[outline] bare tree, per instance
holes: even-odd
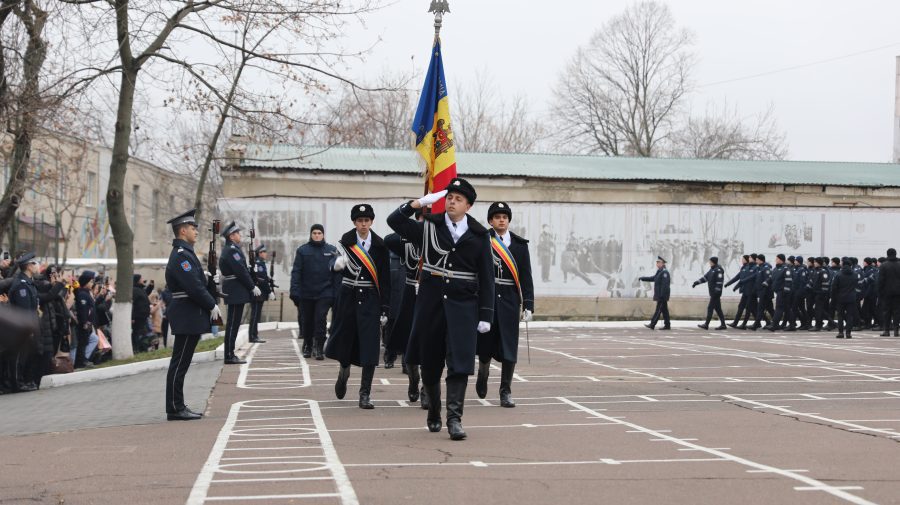
[[[725,103],[722,108],[708,107],[705,115],[699,116],[689,115],[682,128],[672,135],[672,154],[677,157],[752,160],[780,160],[787,156],[788,149],[785,135],[778,127],[773,105],[757,116],[752,118],[742,117],[736,109],[730,110]]]
[[[647,157],[656,155],[672,130],[673,120],[689,87],[689,77],[694,57],[691,52],[692,36],[687,30],[678,28],[668,7],[655,1],[643,1],[632,5],[603,25],[585,47],[580,48],[561,76],[555,91],[553,114],[559,129],[558,144],[561,148],[581,152],[614,155],[624,154]]]
[[[480,71],[472,84],[458,86],[455,91],[454,106],[455,140],[460,151],[479,152],[534,152],[539,150],[548,133],[541,121],[532,117],[525,95],[515,95],[506,100],[492,83],[490,75],[485,71]]]

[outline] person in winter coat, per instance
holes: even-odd
[[[327,315],[334,302],[336,282],[340,286],[340,274],[332,271],[330,266],[338,254],[337,248],[325,241],[324,227],[320,224],[313,224],[310,230],[309,241],[298,248],[295,254],[291,273],[290,298],[298,310],[300,336],[303,340],[302,351],[303,358],[309,358],[314,354],[316,360],[323,360],[326,337]]]
[[[852,330],[858,318],[858,312],[857,297],[859,289],[859,275],[852,270],[852,262],[845,257],[842,261],[842,268],[832,281],[831,290],[831,295],[837,310],[837,318],[838,334],[835,338],[852,338]]]

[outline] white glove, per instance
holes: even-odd
[[[219,308],[218,305],[217,305],[212,308],[210,317],[210,321],[212,322],[220,318],[221,318],[221,313]]]
[[[522,321],[524,322],[528,322],[532,321],[533,317],[533,315],[532,311],[525,309],[522,315]]]
[[[221,275],[217,272],[216,274],[212,276],[213,282],[218,285],[221,283]]]
[[[269,301],[273,301],[277,298],[276,297],[273,291],[272,293],[269,293],[268,298]]]
[[[258,286],[254,286],[253,290],[251,292],[254,297],[260,297],[261,295],[261,291],[259,287]]]
[[[486,333],[490,331],[491,327],[491,322],[481,321],[478,323],[477,330],[480,333]]]
[[[419,204],[423,207],[430,205],[444,198],[447,194],[447,190],[443,190],[435,193],[431,193],[424,196],[418,199]]]
[[[381,315],[380,318],[380,322],[381,326],[385,326],[386,325],[388,321],[388,317],[385,315]]]
[[[343,256],[339,256],[335,261],[333,269],[335,272],[341,271],[345,268],[347,263],[347,259]]]

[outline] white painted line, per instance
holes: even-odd
[[[216,441],[194,484],[188,499],[185,505],[202,505],[206,499],[211,481],[217,469],[219,460],[223,457],[224,451],[229,439],[229,435],[234,427],[241,405],[240,403],[235,403],[231,407],[225,422],[217,437]]]
[[[615,422],[623,426],[642,431],[647,434],[658,438],[667,439],[676,444],[689,448],[693,448],[719,458],[756,469],[763,470],[768,470],[774,473],[808,485],[810,487],[858,505],[875,505],[874,503],[818,480],[786,470],[759,463],[736,456],[730,453],[694,444],[684,439],[669,436],[633,423],[622,420],[618,420],[560,396],[560,401],[600,419]]]
[[[606,464],[613,465],[619,465],[622,464],[618,461],[614,459],[605,458],[601,458],[599,461]]]
[[[642,395],[637,395],[638,398],[641,398],[649,402],[658,402],[659,400],[650,396]]]
[[[751,470],[746,470],[746,473],[773,473],[773,472],[769,470],[765,470],[753,469]],[[788,470],[785,471],[787,471],[795,473],[808,473],[809,471],[810,470],[802,469],[792,469]]]
[[[349,468],[369,468],[373,467],[384,468],[423,467],[462,466],[473,466],[472,462],[461,463],[445,462],[382,462],[380,463],[352,463],[343,465]],[[519,462],[497,462],[493,463],[479,462],[487,467],[512,466],[554,466],[611,464],[599,459],[584,461],[541,461]],[[674,458],[669,459],[623,460],[615,460],[619,464],[637,464],[678,463],[715,462],[728,461],[721,458]]]
[[[384,378],[380,378],[380,383],[383,385],[391,385],[391,384],[388,379]]]
[[[798,486],[793,488],[794,490],[801,491],[819,491],[820,489],[816,487],[812,486]],[[836,486],[832,489],[841,490],[861,490],[865,488],[859,486]]]
[[[488,465],[481,461],[471,461],[470,464],[475,467],[487,467]]]
[[[219,496],[206,498],[207,501],[232,501],[255,500],[268,500],[291,499],[333,498],[342,496],[338,493],[310,493],[308,494],[271,495],[234,496]]]
[[[309,402],[312,415],[318,427],[321,440],[321,444],[332,475],[336,482],[337,486],[343,505],[358,505],[359,503],[354,490],[345,469],[341,464],[320,410],[318,403],[314,401]]]
[[[481,405],[486,406],[494,406],[488,400],[484,399],[478,399],[477,401],[481,403]]]
[[[626,372],[651,378],[664,382],[673,382],[673,380],[668,378],[655,375],[649,373],[641,372],[626,368],[621,368],[591,360],[589,359],[562,352],[544,348],[532,346],[532,349],[562,356],[585,363],[610,369],[622,372]]]
[[[679,448],[678,451],[688,452],[691,451],[697,451],[700,449],[688,448]],[[721,447],[717,448],[710,448],[710,449],[723,451],[726,450],[731,450],[731,448],[725,447]],[[684,440],[690,440],[688,439],[681,439]]]
[[[232,479],[217,479],[210,482],[214,483],[240,483],[263,482],[301,481],[314,481],[331,480],[331,477],[275,477],[271,478],[250,478],[244,479],[240,478]]]

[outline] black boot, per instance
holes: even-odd
[[[428,410],[430,407],[430,399],[428,395],[428,390],[423,384],[420,389],[420,407],[424,410]]]
[[[341,366],[337,380],[335,386],[335,394],[338,399],[343,399],[346,393],[347,387],[347,382],[349,378],[350,372],[350,366],[348,365],[347,367]]]
[[[371,391],[371,387],[375,370],[375,366],[364,366],[362,370],[361,384],[359,392],[359,408],[364,409],[374,409],[374,405],[371,401],[370,397]]]
[[[440,432],[442,426],[441,417],[441,398],[440,383],[432,385],[423,385],[422,394],[423,405],[427,397],[428,407],[428,411],[426,425],[430,432]]]
[[[417,364],[407,368],[409,384],[408,389],[408,397],[410,402],[416,402],[419,398],[419,385],[420,377],[419,370]]]
[[[315,360],[320,360],[318,361],[324,360],[324,341],[316,341],[314,351],[314,356]]]
[[[384,369],[391,369],[394,367],[396,359],[396,354],[385,349],[384,356]]]
[[[848,329],[846,332],[846,339],[850,339],[852,338],[852,334],[851,330]]]
[[[709,328],[708,323],[704,323],[702,324],[698,324],[697,327],[706,330],[710,329]]]
[[[479,360],[479,365],[475,387],[476,393],[480,399],[485,399],[487,392],[487,386],[490,370],[490,361],[484,362]]]
[[[515,367],[515,363],[503,361],[502,365],[501,374],[501,379],[499,393],[501,406],[507,408],[514,408],[516,405],[511,396],[511,381],[512,383]]]
[[[446,379],[447,397],[447,427],[451,440],[457,441],[465,439],[467,435],[463,429],[461,422],[463,412],[468,376],[454,376]]]
[[[302,357],[307,359],[311,357],[312,355],[311,345],[305,341],[302,347]]]

